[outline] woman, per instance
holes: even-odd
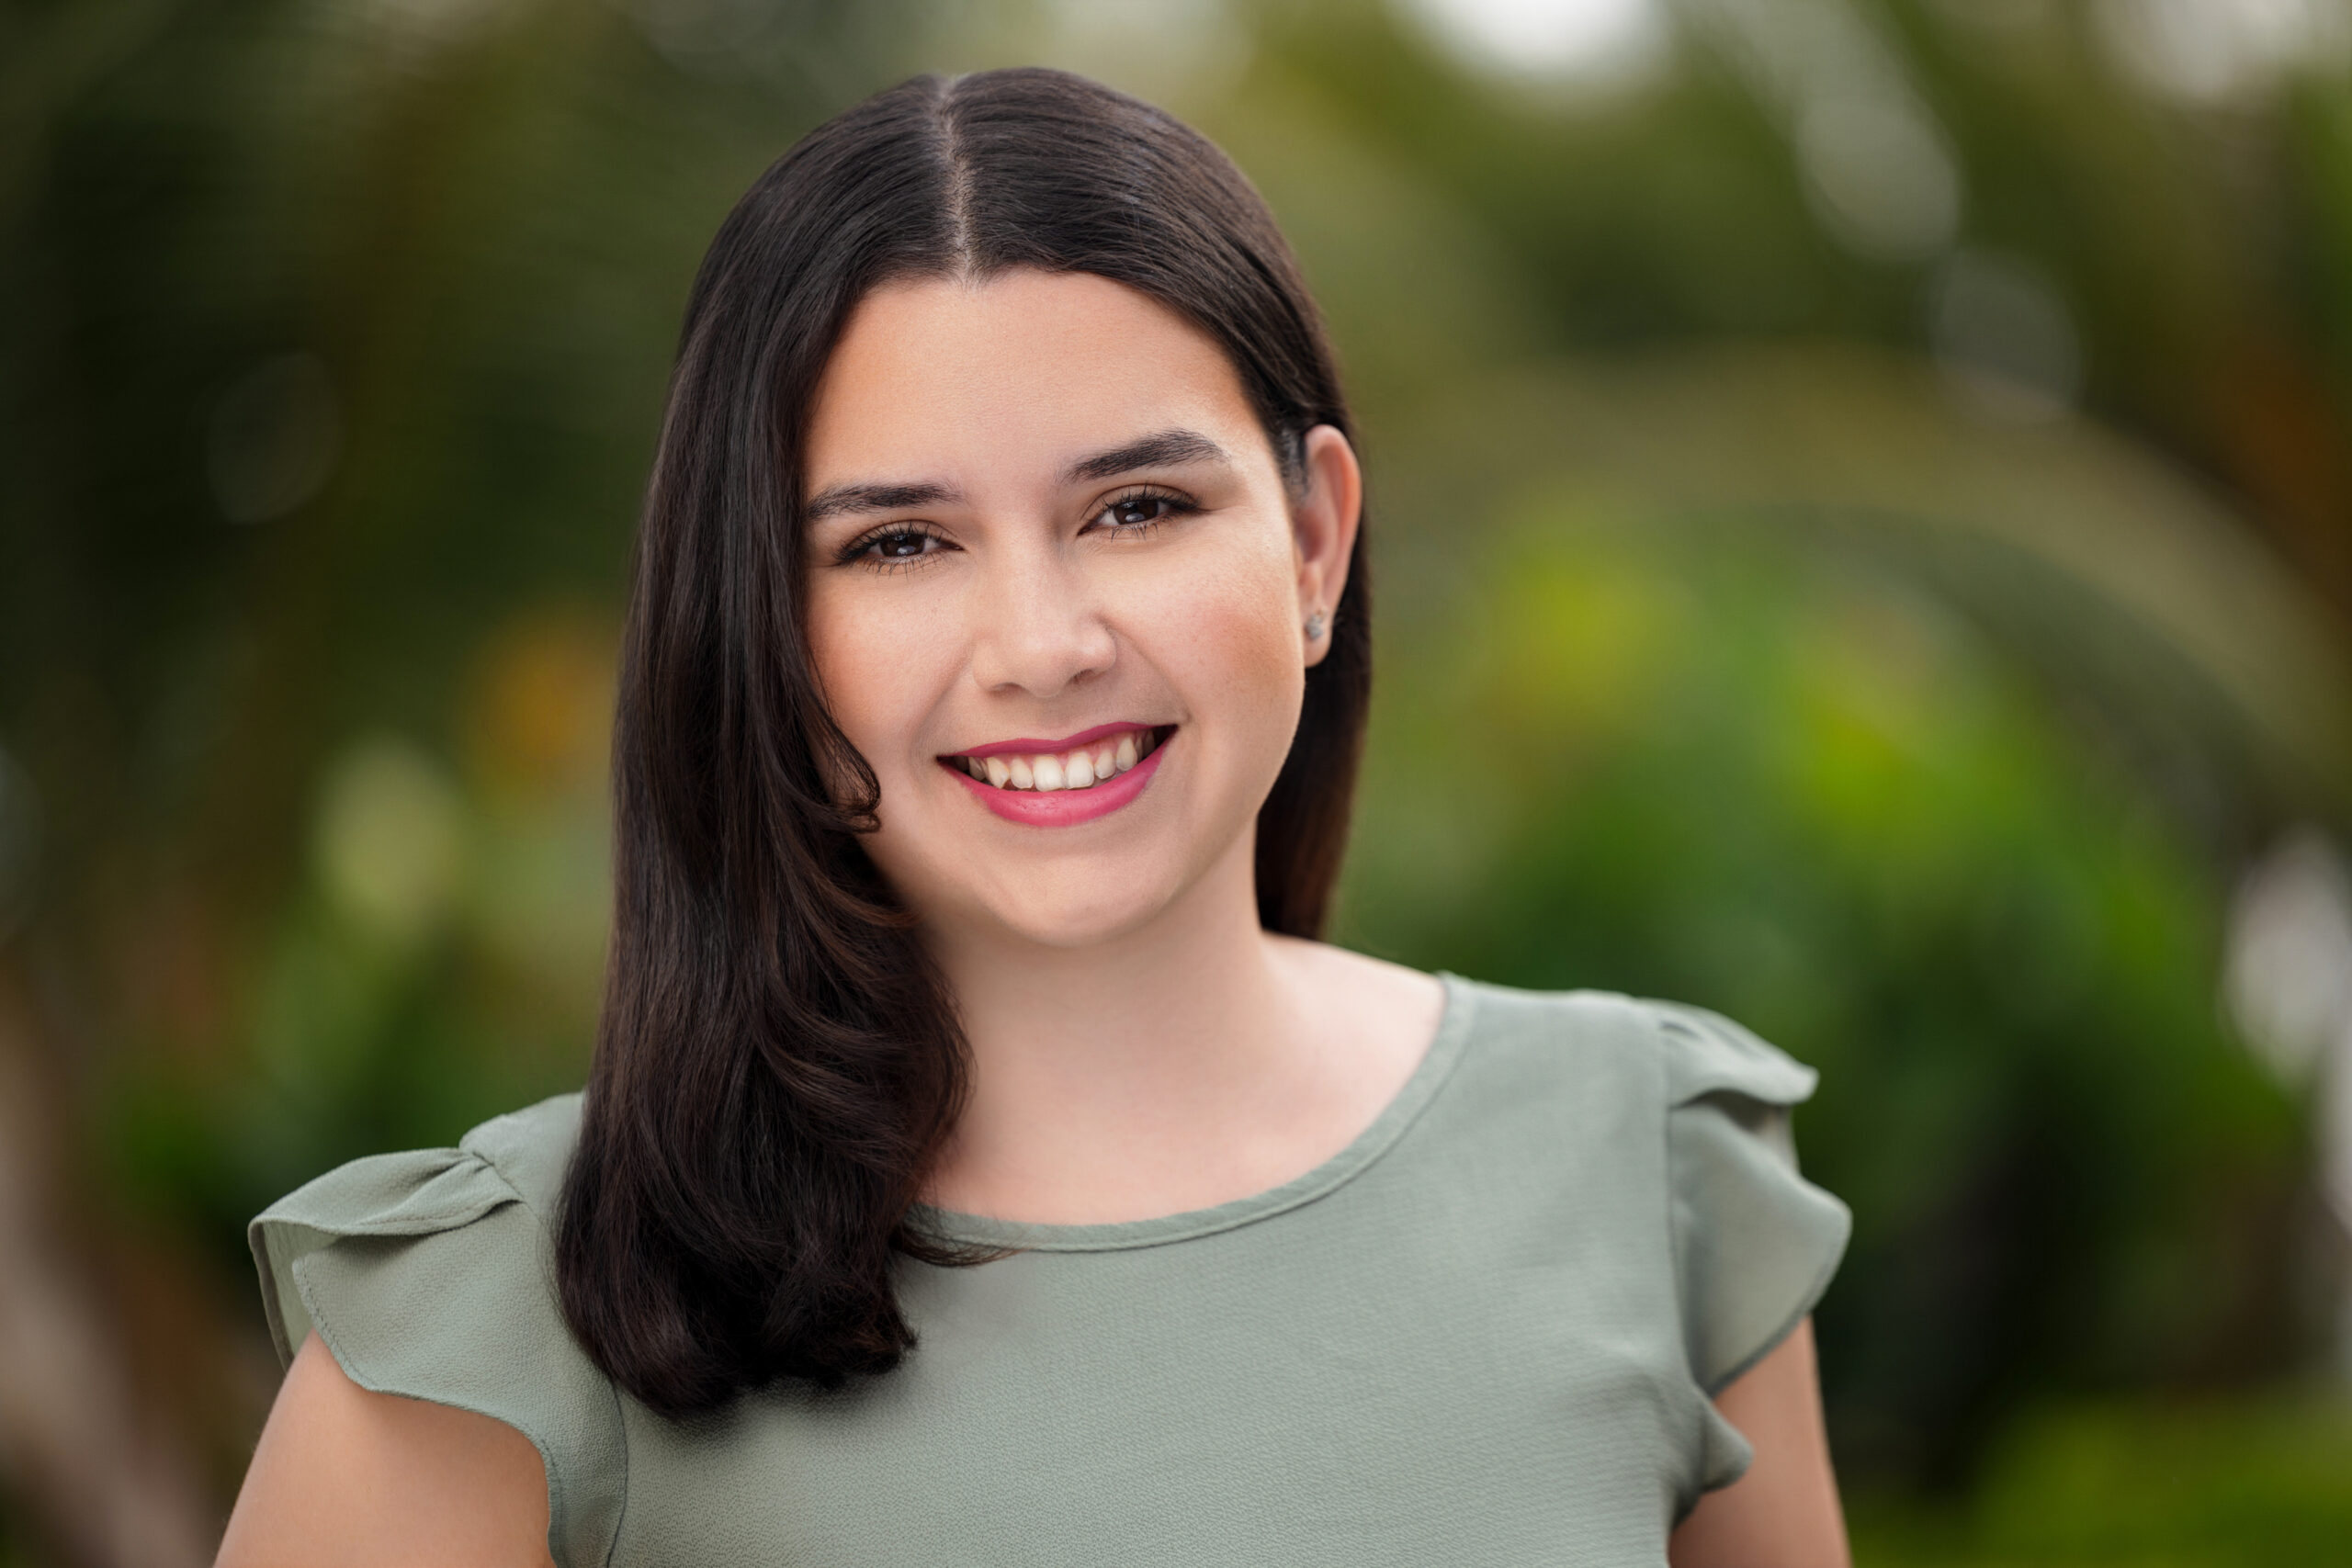
[[[766,174],[724,224],[695,284],[642,530],[616,727],[617,897],[607,1006],[589,1089],[477,1128],[461,1147],[359,1160],[295,1193],[254,1222],[272,1324],[291,1366],[229,1530],[224,1562],[648,1563],[1832,1563],[1845,1557],[1804,1319],[1843,1247],[1845,1211],[1795,1176],[1784,1128],[1808,1072],[1712,1014],[1600,994],[1534,996],[1427,976],[1319,944],[1351,792],[1370,680],[1360,475],[1329,350],[1293,259],[1250,186],[1210,144],[1159,111],[1065,73],[1023,70],[904,84],[813,131]]]

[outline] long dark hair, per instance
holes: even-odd
[[[914,276],[987,276],[1015,266],[1093,274],[1131,287],[1176,310],[1223,346],[1294,484],[1304,433],[1323,423],[1352,434],[1326,335],[1294,257],[1253,187],[1211,142],[1160,110],[1067,73],[1028,69],[910,81],[863,102],[807,135],[765,173],[723,222],[694,285],[639,535],[616,726],[616,898],[605,1010],[577,1146],[565,1180],[555,1248],[562,1309],[586,1352],[618,1383],[657,1412],[685,1416],[782,1378],[826,1384],[891,1369],[914,1340],[893,1288],[899,1255],[940,1265],[973,1260],[911,1226],[909,1216],[963,1100],[967,1051],[952,997],[861,844],[879,798],[874,775],[829,716],[810,671],[798,607],[803,444],[814,391],[851,309],[878,283]],[[1368,586],[1360,546],[1287,760],[1258,818],[1255,884],[1262,925],[1295,936],[1319,935],[1341,859],[1369,691]]]

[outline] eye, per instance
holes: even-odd
[[[866,552],[877,559],[899,559],[911,558],[924,554],[933,544],[933,536],[910,531],[903,531],[881,535],[867,541],[865,547]]]
[[[1121,526],[1138,526],[1161,520],[1170,506],[1164,498],[1153,496],[1137,496],[1115,502],[1107,509],[1105,515],[1114,525]]]
[[[945,539],[929,530],[901,525],[886,526],[859,537],[842,548],[838,558],[842,563],[889,568],[913,565],[955,547]]]
[[[1155,526],[1196,511],[1196,505],[1182,496],[1158,491],[1139,491],[1116,498],[1105,504],[1096,519],[1110,531],[1136,534],[1148,533]]]

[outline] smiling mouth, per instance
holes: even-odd
[[[939,758],[942,764],[1000,791],[1068,792],[1092,789],[1135,768],[1171,737],[1177,726],[1112,725],[1075,737],[1058,750],[1008,750],[1037,743],[1015,742]]]

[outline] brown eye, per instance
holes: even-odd
[[[1114,502],[1106,510],[1106,515],[1114,526],[1140,526],[1164,520],[1173,509],[1166,498],[1152,496],[1136,496]]]
[[[910,531],[903,531],[882,535],[869,541],[867,548],[877,558],[892,560],[914,558],[924,554],[929,545],[930,536]]]
[[[834,559],[839,566],[857,565],[868,569],[894,569],[926,564],[933,558],[957,550],[957,545],[923,524],[886,526],[856,537],[842,546]]]

